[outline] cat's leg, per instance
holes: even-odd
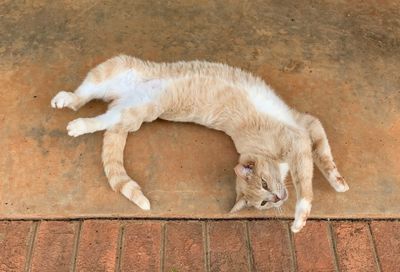
[[[131,201],[138,205],[142,210],[150,210],[150,203],[149,201],[142,192],[140,186],[128,176],[123,164],[123,153],[128,132],[120,129],[118,130],[112,129],[114,130],[107,130],[104,135],[102,158],[104,169],[110,185],[113,190],[120,192]]]
[[[105,99],[106,88],[105,84],[100,83],[96,83],[91,82],[90,77],[87,77],[83,82],[74,92],[60,91],[51,101],[51,107],[56,108],[62,109],[61,108],[67,107],[75,111],[77,110],[90,101],[94,99]]]
[[[313,166],[313,161],[310,140],[308,135],[302,135],[293,142],[288,161],[293,183],[294,183],[296,191],[297,199],[295,211],[295,218],[291,228],[292,231],[296,233],[302,229],[306,223],[306,220],[310,213],[313,196],[312,186]]]
[[[121,120],[121,114],[122,114],[121,110],[112,108],[105,113],[95,117],[89,118],[79,118],[74,120],[70,122],[67,126],[68,135],[75,137],[85,134],[108,129],[118,124]]]
[[[139,129],[143,122],[151,122],[158,118],[162,113],[161,107],[160,107],[155,100],[154,102],[135,106],[124,109],[121,115],[121,122],[115,127],[118,129],[122,129],[131,132],[137,131]]]
[[[124,108],[117,106],[111,108],[105,113],[95,117],[89,118],[79,118],[70,122],[67,127],[68,135],[75,137],[85,134],[102,130],[106,130],[114,127],[119,129],[123,129],[127,131],[134,131],[138,130],[143,122],[150,122],[158,118],[160,114],[160,108],[156,104],[150,103]]]
[[[327,136],[323,127],[320,121],[315,117],[308,114],[301,114],[299,118],[300,123],[307,129],[310,135],[312,143],[313,155],[313,159],[317,166],[333,188],[338,192],[343,192],[348,191],[349,187],[345,180],[341,175],[338,170],[334,162]]]
[[[88,74],[80,86],[73,92],[60,91],[51,101],[51,106],[54,108],[62,108],[66,107],[77,110],[90,101],[94,99],[102,99],[106,101],[112,100],[118,98],[120,92],[134,84],[141,79],[137,73],[128,74],[127,72],[125,78],[119,78],[117,77],[130,69],[130,68],[126,63],[127,61],[120,57],[114,57],[94,67]],[[120,84],[125,82],[125,86]],[[112,80],[116,78],[116,82]]]

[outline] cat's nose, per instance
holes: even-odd
[[[272,200],[274,203],[275,203],[281,200],[281,198],[280,198],[275,194]]]

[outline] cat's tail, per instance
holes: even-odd
[[[150,210],[150,202],[143,194],[139,185],[128,176],[123,164],[123,154],[127,136],[127,132],[116,131],[112,130],[107,130],[104,135],[102,158],[104,169],[110,185],[113,190],[120,192],[131,201],[138,205],[142,210]]]

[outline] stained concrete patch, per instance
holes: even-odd
[[[119,53],[124,53],[155,61],[170,61],[200,59],[223,62],[249,70],[265,79],[289,105],[319,117],[326,129],[338,166],[350,185],[350,191],[344,194],[335,193],[316,170],[314,181],[315,199],[311,217],[400,217],[400,143],[400,49],[400,5],[395,2],[367,2],[261,1],[229,3],[218,1],[120,1],[113,3],[93,1],[43,1],[39,3],[4,1],[0,4],[0,144],[2,151],[0,158],[0,218],[11,218],[108,216],[218,218],[275,216],[275,211],[261,212],[250,210],[234,215],[227,214],[235,199],[233,168],[237,160],[237,154],[229,137],[222,133],[191,124],[178,124],[160,121],[145,125],[128,138],[125,163],[129,174],[140,183],[152,203],[152,212],[144,212],[108,187],[101,163],[102,132],[74,138],[67,137],[65,127],[70,120],[103,113],[107,105],[93,101],[78,112],[50,109],[50,99],[60,90],[74,90],[91,67]],[[281,216],[292,216],[295,202],[292,186],[289,200]]]

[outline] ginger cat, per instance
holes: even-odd
[[[319,120],[313,116],[297,112],[286,105],[263,80],[239,69],[222,64],[199,61],[168,63],[157,63],[145,61],[132,57],[121,55],[108,60],[91,70],[81,85],[73,93],[61,91],[51,100],[52,108],[62,108],[66,107],[77,110],[92,99],[100,99],[111,102],[106,112],[93,118],[80,118],[72,121],[67,125],[68,134],[73,137],[105,129],[102,158],[106,175],[113,190],[121,193],[144,210],[150,210],[150,202],[142,192],[140,186],[127,175],[123,165],[123,152],[128,132],[138,130],[143,122],[151,122],[158,118],[174,121],[193,122],[215,129],[223,131],[231,137],[240,156],[238,165],[234,169],[237,175],[236,184],[237,202],[230,212],[236,212],[243,208],[252,206],[258,209],[267,209],[273,207],[279,207],[289,198],[284,180],[289,169],[296,189],[297,199],[294,220],[290,230],[297,232],[302,229],[310,212],[313,195],[312,189],[313,161],[317,165],[332,187],[339,192],[347,191],[349,187],[336,168],[325,132]]]

